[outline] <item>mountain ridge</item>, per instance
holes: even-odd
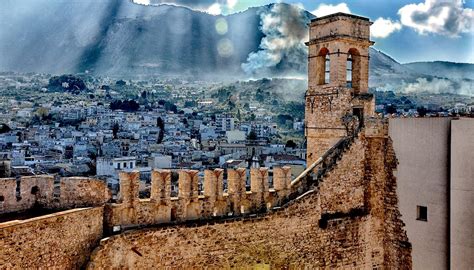
[[[60,0],[54,1],[36,0],[27,7],[19,8],[20,1],[8,1],[0,3],[0,33],[0,71],[32,72],[58,74],[90,72],[94,74],[124,76],[131,74],[156,76],[171,75],[193,76],[202,79],[229,79],[233,80],[269,77],[307,77],[307,48],[301,43],[295,43],[300,37],[284,36],[294,43],[277,51],[270,51],[262,45],[263,41],[270,42],[284,34],[293,35],[292,31],[283,33],[263,30],[263,20],[270,19],[282,24],[274,28],[292,27],[301,33],[307,33],[307,24],[314,16],[310,13],[287,4],[271,4],[224,16],[215,16],[207,13],[173,5],[147,6],[135,4],[127,0],[105,0],[98,2],[92,0],[72,1]],[[370,49],[370,85],[375,88],[384,87],[388,90],[420,84],[420,78],[424,80],[421,85],[425,88],[437,77],[448,80],[462,80],[449,75],[446,79],[430,72],[430,68],[414,68],[408,64],[401,64],[391,57],[376,49]],[[272,63],[261,62],[273,57],[279,60]],[[37,16],[37,9],[41,10],[43,16]],[[244,66],[253,73],[244,72]],[[449,85],[456,86],[449,81]]]

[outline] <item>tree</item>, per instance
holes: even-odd
[[[256,132],[252,130],[247,137],[247,140],[253,141],[257,140],[257,136]]]
[[[160,117],[158,117],[157,122],[157,127],[161,128],[158,136],[157,143],[160,144],[163,142],[165,129],[165,124],[162,118]]]
[[[293,149],[297,147],[297,144],[292,140],[288,140],[286,143],[285,147],[288,148],[293,148]]]
[[[418,107],[417,110],[419,116],[422,117],[426,116],[426,115],[428,111],[425,107],[421,106],[422,107]]]
[[[265,98],[264,95],[263,91],[260,89],[258,89],[255,96],[256,101],[261,102],[263,102]]]
[[[120,128],[120,127],[118,123],[114,123],[112,130],[113,132],[113,138],[116,139],[118,138],[118,132]]]
[[[132,100],[125,100],[123,101],[119,100],[115,100],[110,103],[110,109],[113,110],[123,110],[129,112],[134,112],[139,110],[140,106],[136,101]]]
[[[397,107],[393,104],[391,104],[387,106],[386,107],[385,109],[387,114],[395,114],[397,111]]]
[[[116,81],[116,85],[119,86],[125,86],[126,84],[127,83],[123,80],[118,80],[120,81]]]
[[[54,76],[49,79],[48,89],[54,91],[66,91],[74,94],[78,94],[83,91],[87,89],[85,82],[80,78],[77,77],[73,75],[63,75],[59,76]]]
[[[43,119],[47,117],[49,115],[49,111],[48,109],[44,107],[40,107],[36,112],[36,114],[37,114],[39,118]]]
[[[249,121],[255,121],[256,117],[256,115],[252,113],[253,114],[251,114],[249,119],[251,120]]]
[[[6,133],[10,131],[11,131],[11,129],[8,125],[4,124],[0,124],[0,134]]]

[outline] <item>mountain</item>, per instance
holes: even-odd
[[[435,76],[443,78],[456,79],[467,79],[474,80],[474,64],[462,63],[458,63],[442,61],[436,61],[432,62],[417,62],[409,63],[402,65],[412,70],[418,72],[422,74]]]
[[[83,0],[79,1],[61,0],[5,0],[0,3],[0,71],[35,72],[57,74],[89,72],[96,74],[120,76],[149,75],[166,75],[194,76],[204,79],[240,79],[270,77],[307,77],[307,49],[302,42],[308,33],[307,25],[314,16],[308,12],[287,4],[273,4],[249,9],[245,11],[227,16],[216,16],[182,7],[166,5],[156,6],[137,5],[127,0]],[[402,65],[381,51],[370,49],[370,86],[377,89],[399,91],[424,91],[466,93],[474,96],[472,88],[472,65],[448,63],[417,63]],[[468,77],[469,81],[461,80],[454,76]],[[279,46],[267,46],[272,43]]]
[[[134,4],[125,0],[89,0],[73,1],[63,0],[51,1],[47,0],[13,1],[6,0],[0,3],[0,66],[0,70],[6,71],[58,73],[76,73],[88,70],[96,73],[118,75],[135,73],[156,74],[163,73],[197,75],[212,73],[217,75],[234,74],[244,75],[241,66],[245,62],[250,53],[258,50],[263,34],[259,29],[261,13],[269,11],[273,5],[264,6],[228,16],[215,16],[181,7],[164,5],[160,6],[145,6]],[[220,21],[226,24],[227,33],[216,31],[216,24]]]
[[[376,87],[381,86],[392,83],[400,83],[401,81],[410,82],[414,82],[417,78],[422,77],[427,77],[399,63],[391,57],[376,49],[370,48],[369,52],[370,60],[369,64],[370,70],[369,85],[372,87]]]

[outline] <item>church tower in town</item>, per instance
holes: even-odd
[[[354,135],[364,124],[364,120],[374,115],[375,105],[373,95],[368,93],[369,58],[369,47],[374,44],[370,39],[370,28],[371,22],[367,18],[341,13],[337,13],[315,19],[310,24],[310,39],[307,45],[309,47],[308,88],[306,95],[305,118],[305,133],[307,140],[307,167],[313,163],[342,138],[349,135]]]

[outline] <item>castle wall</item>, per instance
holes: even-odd
[[[17,196],[17,181],[13,178],[6,178],[0,179],[0,196],[4,197],[4,202],[0,202],[0,214],[23,211],[27,210],[35,206],[39,206],[44,207],[52,204],[53,198],[54,178],[50,176],[29,176],[27,177],[22,177],[19,186],[19,196]]]
[[[211,266],[215,268],[250,268],[267,265],[276,268],[293,267],[291,268],[338,267],[349,266],[357,268],[371,268],[370,260],[367,256],[371,253],[367,241],[370,230],[369,217],[359,217],[329,221],[326,230],[318,227],[317,195],[304,198],[304,201],[294,204],[284,211],[265,217],[254,219],[250,218],[214,224],[208,223],[198,226],[178,226],[125,232],[102,241],[91,257],[88,269],[100,269],[119,268],[142,269],[152,266],[158,268],[199,269]]]
[[[320,201],[323,214],[347,213],[352,209],[364,209],[365,205],[365,190],[364,167],[365,157],[363,141],[359,140],[356,140],[348,151],[343,155],[342,159],[338,161],[337,170],[330,171],[325,179],[319,186]]]
[[[110,198],[110,194],[107,185],[104,181],[83,177],[70,177],[68,178],[61,178],[60,183],[60,187],[59,208],[63,209],[83,207],[93,206],[97,206],[105,204]]]
[[[366,179],[368,186],[365,193],[366,201],[366,209],[372,217],[371,231],[374,237],[371,238],[373,248],[372,253],[372,257],[378,262],[377,267],[387,269],[412,269],[411,252],[411,244],[408,239],[398,206],[398,198],[396,193],[397,183],[396,179],[393,173],[397,166],[397,161],[394,151],[391,139],[387,136],[387,124],[375,130],[372,125],[372,132],[368,132],[366,146],[365,154],[367,158],[365,161],[365,169]]]
[[[411,269],[411,248],[403,228],[397,206],[396,193],[396,183],[392,171],[397,164],[384,126],[371,126],[368,139],[362,135],[345,153],[343,157],[320,184],[319,190],[301,197],[280,211],[255,216],[242,216],[229,220],[210,220],[167,227],[129,231],[103,240],[94,252],[88,265],[88,269],[117,268],[145,268],[151,265],[160,268],[203,268],[211,265],[217,268],[248,268],[269,266],[276,268],[313,268],[317,267],[370,269],[383,268]],[[239,201],[244,206],[248,192],[238,183],[242,183],[243,170],[229,172],[229,192],[233,194],[241,193],[233,201]],[[253,198],[253,202],[265,198],[266,190],[265,184],[257,180],[251,186],[258,196]],[[263,170],[252,170],[251,175],[258,180],[265,174]],[[339,193],[341,188],[350,195]],[[234,204],[230,209],[239,210]]]
[[[110,233],[113,228],[119,226],[124,229],[136,226],[153,225],[166,223],[219,218],[217,217],[237,216],[264,211],[280,204],[290,194],[291,174],[289,166],[281,168],[274,168],[274,188],[269,189],[268,168],[252,169],[250,173],[250,188],[248,192],[245,185],[247,174],[245,169],[228,170],[228,190],[224,193],[224,174],[222,169],[210,170],[205,170],[203,190],[201,194],[198,189],[198,171],[184,170],[179,172],[179,189],[177,197],[171,197],[171,170],[156,170],[152,172],[151,187],[151,197],[147,199],[139,199],[138,195],[139,181],[139,172],[120,173],[120,202],[106,205],[106,225]]]
[[[4,214],[25,211],[33,208],[56,209],[68,209],[78,207],[82,207],[99,206],[105,204],[110,198],[110,194],[105,182],[100,180],[80,177],[62,178],[60,180],[59,188],[55,196],[55,181],[53,176],[39,175],[41,176],[32,176],[22,177],[19,181],[19,192],[17,197],[17,180],[13,178],[6,178],[0,179],[0,196],[4,198],[0,202],[0,214]]]
[[[75,209],[22,221],[13,221],[0,224],[0,256],[1,268],[12,269],[49,268],[64,269],[80,268],[87,261],[90,254],[93,249],[98,243],[102,236],[103,228],[103,207],[91,208]]]
[[[16,211],[17,207],[20,207],[17,205],[16,192],[16,179],[14,178],[5,178],[0,180],[0,214],[6,212],[7,212],[7,210],[11,209],[11,211]]]

